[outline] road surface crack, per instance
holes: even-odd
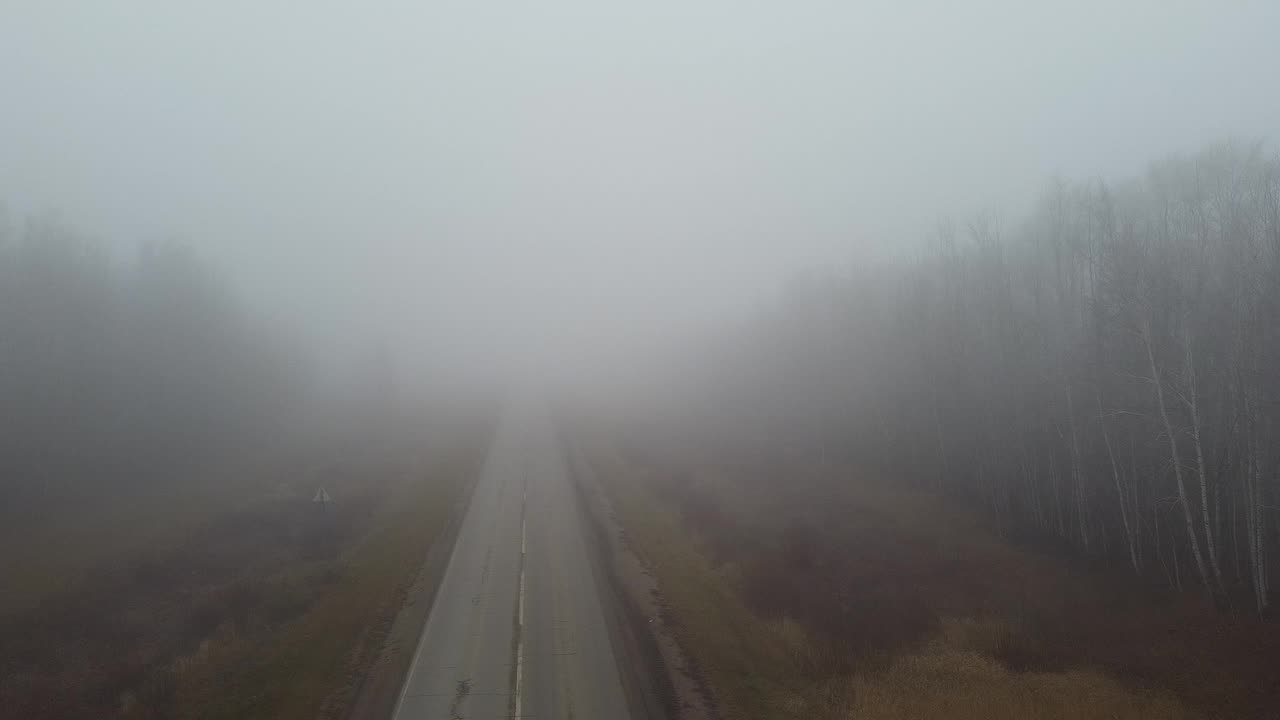
[[[461,705],[469,694],[471,689],[471,680],[467,678],[458,681],[456,686],[454,695],[449,710],[451,720],[462,720]]]

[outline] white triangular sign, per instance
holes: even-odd
[[[328,503],[331,499],[325,488],[319,488],[316,493],[313,499],[313,502],[322,503]]]

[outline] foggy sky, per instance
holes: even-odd
[[[513,354],[555,361],[697,328],[761,301],[793,271],[918,241],[941,215],[991,208],[1015,217],[1053,175],[1114,178],[1136,174],[1158,156],[1227,137],[1275,139],[1280,123],[1280,3],[1101,2],[1097,3],[703,2],[546,2],[542,3],[44,2],[0,1],[0,199],[13,214],[52,209],[121,249],[146,240],[179,237],[216,261],[251,299],[327,344],[388,343],[409,358],[432,354],[502,366]]]

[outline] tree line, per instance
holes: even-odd
[[[295,352],[242,309],[217,273],[180,243],[146,245],[132,258],[121,260],[53,216],[34,216],[21,223],[0,222],[0,485],[5,507],[17,512],[35,501],[113,492],[144,481],[180,482],[184,472],[277,430],[296,402],[299,389]]]
[[[801,277],[769,314],[733,340],[702,384],[764,443],[779,443],[810,454],[869,462],[935,489],[982,504],[1000,530],[1052,535],[1084,554],[1114,558],[1138,574],[1179,588],[1200,586],[1220,605],[1267,610],[1278,540],[1280,441],[1280,158],[1261,144],[1226,143],[1155,162],[1143,176],[1121,183],[1052,181],[1028,218],[1008,226],[992,213],[940,224],[935,243],[910,260]]]

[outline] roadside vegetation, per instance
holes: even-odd
[[[412,431],[378,432],[337,442],[296,458],[297,467],[279,467],[236,484],[238,497],[218,495],[219,505],[186,514],[186,532],[160,525],[131,527],[126,532],[153,540],[116,553],[87,569],[77,562],[63,574],[65,589],[44,590],[36,604],[0,614],[0,656],[5,659],[0,701],[15,718],[298,718],[343,717],[410,584],[459,495],[477,470],[488,443],[487,421],[474,417],[460,422],[405,421]],[[9,544],[38,559],[41,549],[8,532]],[[311,501],[321,483],[333,499],[326,507]],[[98,524],[105,539],[112,533]]]
[[[593,464],[633,545],[657,579],[669,623],[719,708],[727,718],[1266,718],[1280,700],[1272,670],[1280,660],[1280,629],[1255,617],[1222,614],[1198,593],[1167,594],[1103,566],[1082,562],[1067,550],[1005,539],[992,530],[990,517],[852,467],[823,467],[796,455],[757,456],[750,462],[690,450],[689,437],[674,437],[668,428],[626,423],[608,430],[600,420],[580,427]]]
[[[228,618],[192,653],[176,658],[166,671],[174,673],[177,681],[173,701],[176,717],[205,718],[344,718],[370,664],[377,659],[387,632],[401,606],[405,592],[446,523],[458,497],[474,477],[487,449],[487,433],[477,425],[454,439],[456,444],[439,449],[424,465],[413,467],[383,491],[380,506],[366,524],[367,530],[351,540],[341,552],[313,567],[291,567],[270,580],[256,611],[263,617]],[[268,615],[281,603],[296,603],[296,617],[272,624]],[[305,595],[309,584],[320,588]]]
[[[1224,610],[1266,616],[1271,610],[1271,579],[1280,547],[1280,402],[1280,154],[1261,143],[1227,143],[1159,160],[1139,177],[1122,182],[1052,180],[1027,216],[1008,218],[991,211],[941,223],[935,240],[911,256],[803,275],[759,321],[712,346],[679,390],[740,448],[784,447],[815,460],[864,468],[983,510],[994,532],[1039,538],[1174,592],[1198,589]]]
[[[1280,545],[1277,518],[1280,334],[1280,155],[1260,144],[1228,143],[1158,161],[1142,176],[1123,183],[1052,181],[1027,217],[1011,222],[990,211],[939,224],[936,242],[913,256],[802,276],[756,321],[708,341],[689,365],[641,382],[602,418],[622,418],[612,434],[597,432],[597,469],[613,490],[623,523],[660,582],[675,628],[729,717],[1271,718],[1280,704],[1280,625],[1275,624],[1271,579]]]
[[[37,720],[88,718],[343,718],[413,578],[487,450],[491,420],[485,401],[447,392],[425,397],[397,388],[389,361],[377,354],[346,378],[320,386],[287,335],[246,314],[215,272],[179,244],[158,244],[122,261],[52,217],[35,217],[19,228],[0,225],[0,626],[0,716]],[[322,487],[329,502],[313,502]]]

